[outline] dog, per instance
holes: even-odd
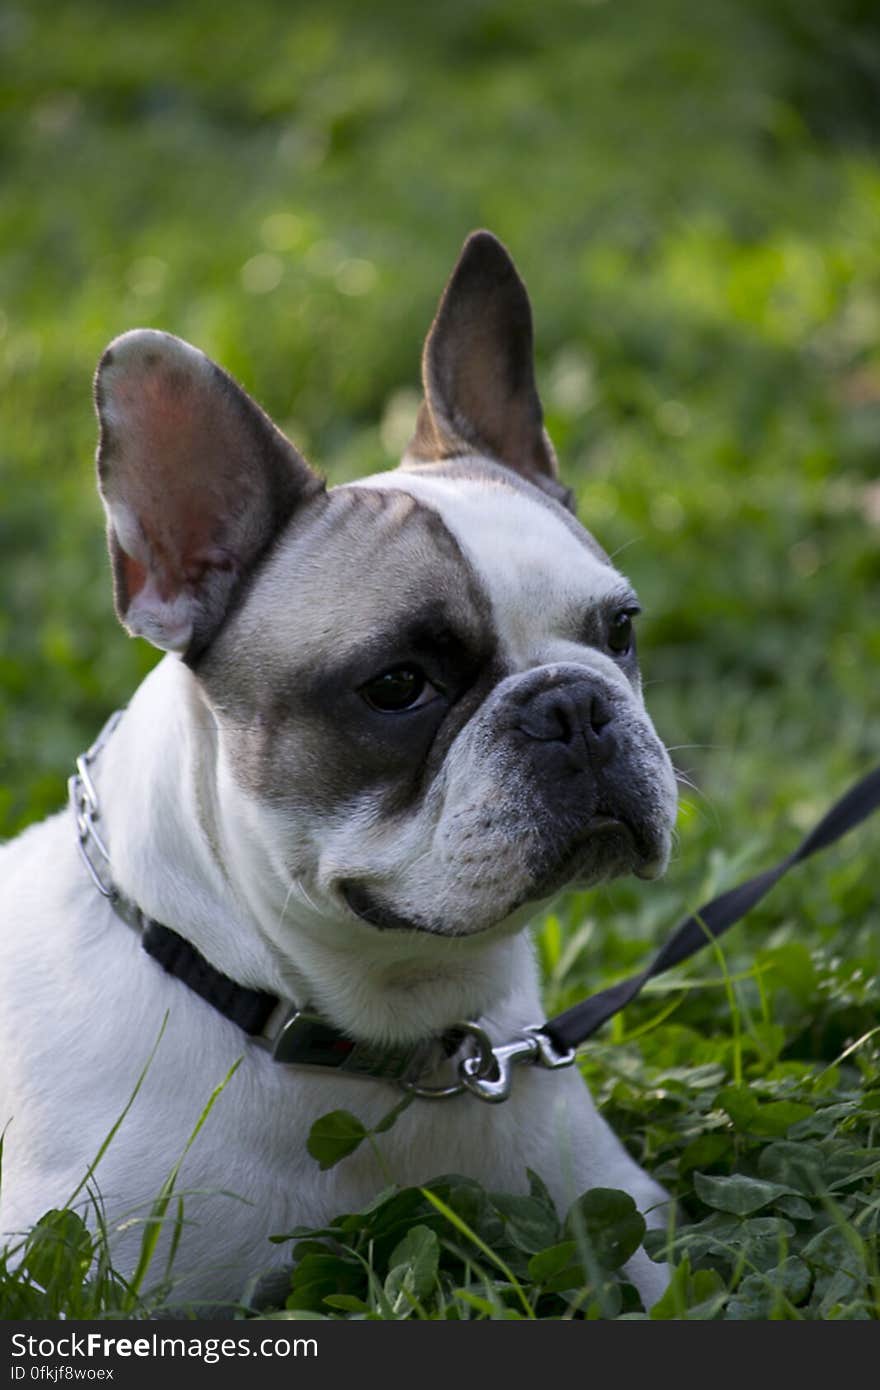
[[[19,1234],[77,1190],[115,1121],[129,1108],[89,1181],[100,1190],[116,1268],[131,1275],[149,1207],[186,1145],[213,1089],[238,1064],[185,1157],[177,1186],[188,1193],[175,1266],[180,1297],[234,1304],[248,1278],[276,1270],[289,1257],[267,1237],[360,1208],[393,1178],[404,1186],[456,1171],[500,1190],[525,1191],[527,1167],[541,1174],[560,1210],[591,1186],[626,1189],[652,1224],[664,1224],[667,1195],[628,1155],[598,1113],[576,1067],[517,1067],[504,1104],[482,1104],[473,1091],[498,1072],[488,1047],[520,1039],[544,1017],[526,921],[567,884],[591,885],[628,872],[652,879],[666,868],[677,798],[673,767],[643,705],[633,631],[638,602],[630,585],[575,516],[546,432],[534,375],[532,314],[526,289],[504,245],[484,230],[467,238],[424,345],[422,402],[411,444],[396,470],[329,488],[250,397],[199,350],[164,332],[137,328],[110,343],[95,374],[99,488],[106,511],[116,610],[125,628],[166,652],[113,727],[79,764],[69,807],[0,849],[0,1126],[7,1121],[0,1230]],[[305,1148],[314,1120],[342,1108],[375,1125],[408,1085],[418,1094],[382,1139],[384,1172],[368,1144],[324,1172]],[[626,1268],[647,1307],[665,1288],[665,1270],[639,1250]]]

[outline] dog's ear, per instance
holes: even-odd
[[[534,376],[532,315],[527,291],[506,248],[487,230],[469,235],[443,294],[424,348],[422,367],[425,398],[419,410],[415,435],[407,451],[409,457],[429,461],[471,452],[486,453],[571,506],[572,494],[559,483],[555,453],[543,425],[543,414]]]
[[[106,509],[117,613],[127,629],[161,648],[193,656],[205,647],[222,621],[236,587],[301,502],[320,491],[324,484],[265,414],[231,378],[197,349],[169,334],[140,328],[115,339],[103,354],[95,378],[95,402],[101,428],[97,459],[100,491]]]

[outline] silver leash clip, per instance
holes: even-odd
[[[491,1103],[501,1103],[510,1096],[514,1067],[518,1065],[537,1065],[554,1070],[574,1064],[576,1054],[573,1048],[559,1052],[550,1039],[537,1026],[525,1029],[524,1035],[508,1043],[495,1046],[492,1050],[494,1069],[490,1074],[481,1074],[477,1058],[465,1057],[460,1066],[460,1075],[467,1090],[479,1099]]]
[[[573,1065],[576,1055],[575,1048],[559,1051],[548,1036],[536,1026],[525,1028],[523,1035],[509,1042],[493,1046],[487,1032],[474,1021],[455,1025],[451,1031],[460,1032],[464,1041],[475,1046],[458,1064],[456,1082],[446,1086],[426,1086],[414,1081],[401,1081],[402,1087],[423,1099],[445,1099],[467,1092],[486,1103],[501,1103],[510,1096],[515,1065],[537,1065],[553,1070]]]

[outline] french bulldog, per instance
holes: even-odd
[[[424,396],[412,441],[397,470],[329,488],[249,396],[201,351],[164,332],[138,328],[112,341],[96,369],[97,465],[120,621],[166,653],[74,778],[72,805],[0,849],[0,1125],[6,1123],[0,1230],[15,1235],[73,1195],[88,1208],[81,1181],[119,1116],[127,1113],[88,1182],[100,1192],[117,1269],[131,1275],[151,1204],[188,1141],[212,1091],[238,1062],[179,1170],[186,1212],[174,1266],[178,1297],[232,1304],[246,1283],[289,1259],[268,1237],[360,1208],[393,1178],[404,1186],[456,1171],[502,1191],[526,1190],[528,1167],[542,1176],[560,1209],[594,1185],[626,1189],[652,1224],[665,1223],[666,1194],[629,1156],[598,1113],[576,1067],[518,1066],[503,1104],[483,1104],[461,1076],[492,1078],[490,1046],[521,1038],[544,1017],[526,921],[564,886],[663,872],[677,803],[673,767],[643,705],[633,631],[638,602],[630,585],[575,516],[546,433],[534,375],[532,318],[527,292],[504,246],[485,230],[469,236],[445,290],[423,351]],[[381,1141],[384,1169],[368,1144],[324,1172],[305,1148],[314,1120],[342,1108],[375,1125],[408,1085],[418,1093]],[[647,1307],[665,1288],[664,1269],[639,1251],[627,1268]],[[270,1002],[256,1024],[248,1010],[253,999]]]

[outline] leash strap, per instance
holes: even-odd
[[[575,1048],[587,1040],[609,1019],[633,1000],[647,982],[687,959],[742,919],[792,867],[834,843],[864,821],[880,807],[880,770],[879,766],[852,787],[836,802],[796,849],[779,863],[711,900],[683,922],[645,970],[597,993],[543,1024],[540,1030],[561,1051]]]

